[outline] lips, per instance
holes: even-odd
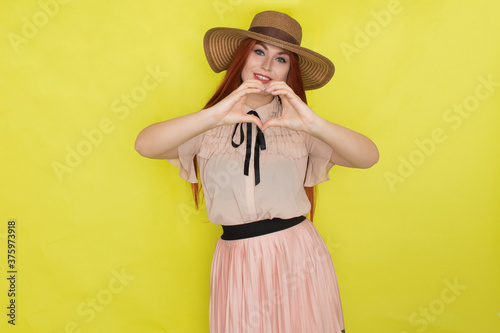
[[[254,73],[254,76],[255,78],[263,83],[268,83],[273,79],[268,76],[261,74]]]

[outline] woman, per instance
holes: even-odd
[[[344,332],[343,316],[335,271],[327,248],[310,219],[304,217],[310,212],[313,218],[314,199],[312,187],[328,179],[328,171],[335,164],[348,167],[367,168],[378,162],[378,151],[374,143],[365,136],[321,118],[307,106],[305,90],[323,87],[334,74],[334,66],[328,59],[301,46],[301,27],[297,21],[283,13],[268,11],[255,15],[249,30],[214,28],[205,34],[204,47],[208,62],[215,73],[227,69],[226,75],[215,94],[203,110],[149,126],[140,133],[136,142],[136,150],[144,157],[166,159],[180,167],[180,177],[194,184],[198,185],[198,169],[210,222],[223,225],[223,234],[216,244],[211,275],[210,332],[335,333]]]

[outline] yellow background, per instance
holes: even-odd
[[[248,0],[170,1],[2,1],[0,16],[0,169],[0,234],[1,238],[0,328],[1,332],[208,332],[209,272],[214,245],[222,230],[207,222],[206,212],[194,210],[189,186],[177,176],[178,169],[167,162],[142,158],[134,151],[134,141],[140,130],[149,124],[201,109],[222,76],[212,73],[203,55],[202,38],[209,27],[224,26],[247,29],[254,14],[265,9],[282,10],[296,18],[304,29],[303,45],[332,58],[337,70],[332,82],[322,89],[307,94],[312,108],[326,119],[364,133],[378,144],[381,162],[367,170],[333,167],[330,181],[320,185],[316,224],[330,249],[338,275],[347,333],[417,333],[472,332],[493,333],[500,332],[500,213],[499,204],[500,74],[499,1],[472,1],[388,0],[366,1],[252,1]],[[6,236],[8,220],[17,221],[16,327],[7,324]]]

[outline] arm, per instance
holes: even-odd
[[[152,124],[141,131],[136,140],[135,144],[135,148],[140,155],[150,158],[169,159],[178,158],[178,154],[177,147],[197,135],[213,128],[214,124],[213,120],[207,108],[200,111],[180,117],[158,123]]]
[[[378,150],[376,146],[370,139],[363,135],[339,125],[330,122],[320,117],[312,110],[294,93],[292,89],[283,82],[271,83],[267,91],[274,95],[280,95],[283,103],[283,114],[280,118],[268,120],[264,125],[262,129],[272,126],[281,126],[307,133],[321,140],[330,146],[334,151],[330,159],[332,163],[347,167],[364,168],[368,168],[377,163],[379,156]]]
[[[220,126],[243,122],[252,122],[261,128],[262,124],[258,118],[252,115],[244,114],[243,107],[248,94],[264,91],[263,85],[259,81],[253,80],[249,80],[244,82],[241,86],[219,103],[209,108],[187,115],[165,121],[151,125],[142,130],[138,136],[135,143],[135,148],[143,157],[162,159],[169,159],[178,158],[178,154],[177,147],[195,136],[213,128]]]
[[[379,156],[378,150],[373,141],[361,134],[336,124],[330,122],[318,116],[314,126],[310,127],[308,133],[328,144],[334,151],[330,159],[332,163],[348,167],[361,168],[369,168],[378,162]]]

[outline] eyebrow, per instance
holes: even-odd
[[[257,41],[256,45],[260,45],[261,46],[266,50],[268,50],[268,48],[265,44],[258,42]],[[277,55],[289,55],[289,53],[284,51],[280,52],[278,52]]]

